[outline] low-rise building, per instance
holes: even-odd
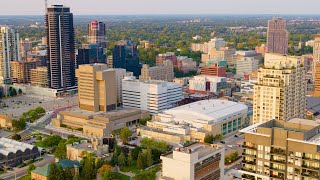
[[[198,76],[195,76],[191,79],[189,81],[189,90],[187,91],[194,93],[217,93],[222,91],[220,90],[227,88],[227,78],[223,77],[213,76],[202,75]]]
[[[209,134],[216,135],[221,134],[224,136],[228,136],[235,133],[246,125],[248,120],[247,117],[248,107],[243,104],[230,101],[211,99],[209,100],[204,100],[188,104],[170,109],[162,112],[154,116],[152,121],[147,122],[147,126],[142,127],[138,130],[141,134],[141,135],[173,143],[183,143],[187,141],[196,142],[203,142],[206,135]]]
[[[244,57],[238,60],[237,59],[236,68],[236,74],[239,75],[243,76],[244,75],[248,75],[255,71],[257,71],[259,67],[259,61],[260,60],[254,59],[254,57]]]
[[[224,66],[220,66],[217,64],[212,64],[208,66],[205,66],[201,67],[201,75],[217,76],[222,77],[226,77],[226,67]]]
[[[171,60],[165,60],[163,63],[163,64],[157,66],[151,67],[149,65],[145,64],[143,65],[141,70],[141,74],[139,78],[141,80],[160,80],[172,82],[174,78],[174,68]]]
[[[3,138],[4,137],[0,138],[0,165],[6,167],[13,167],[17,166],[22,163],[23,163],[23,161],[35,159],[40,156],[41,152],[42,149],[32,145],[25,143],[19,142],[11,139]]]
[[[242,80],[241,83],[240,92],[246,94],[253,94],[254,92],[254,86],[256,82],[257,84],[257,79],[250,79],[248,80]]]
[[[243,157],[241,173],[243,173],[242,179],[267,180],[275,179],[316,180],[320,180],[320,173],[319,169],[320,165],[320,124],[315,121],[295,118],[288,121],[274,120],[256,124],[246,128],[240,131],[245,135],[243,146]]]
[[[31,172],[31,179],[34,180],[49,180],[50,168],[50,164],[47,164],[41,167],[37,167],[36,169]],[[72,176],[80,175],[79,174],[80,163],[77,161],[73,161],[66,159],[60,161],[55,163],[56,167],[61,166],[64,171],[67,167],[70,168]]]
[[[224,147],[220,145],[212,145],[201,143],[194,143],[182,148],[178,148],[171,152],[163,155],[160,157],[162,161],[162,173],[161,180],[199,180],[201,179],[220,180],[224,179]]]
[[[132,125],[138,124],[139,120],[146,118],[150,116],[148,112],[135,109],[123,108],[117,108],[117,110],[110,111],[106,112],[92,112],[76,108],[68,111],[64,111],[59,113],[56,118],[52,118],[52,126],[59,128],[63,128],[67,127],[81,131],[84,135],[89,137],[96,138],[110,137],[111,133],[116,130],[129,126],[134,126]]]
[[[177,67],[179,70],[184,72],[185,73],[192,71],[196,71],[197,69],[197,65],[196,61],[193,60],[193,59],[186,56],[178,56],[177,59]]]
[[[44,87],[48,87],[48,70],[46,66],[41,66],[43,67],[38,67],[35,69],[31,69],[31,85],[34,86]]]
[[[89,153],[93,154],[95,157],[100,158],[104,157],[105,154],[108,153],[109,146],[107,145],[102,145],[101,141],[97,140],[98,139],[93,139],[91,143],[86,140],[82,140],[79,142],[75,142],[71,144],[68,144],[66,145],[67,157],[69,160],[75,160],[80,162],[85,156]]]
[[[177,58],[174,52],[166,52],[168,53],[159,54],[156,58],[156,65],[160,65],[167,60],[171,61],[174,66],[176,67],[177,65]]]
[[[133,77],[125,77],[123,81],[122,80],[122,85],[123,107],[139,109],[143,110],[148,111],[152,114],[155,114],[167,109],[169,109],[175,106],[177,102],[183,99],[182,92],[182,86],[178,84],[164,81],[156,80],[148,80],[146,81],[138,80]]]

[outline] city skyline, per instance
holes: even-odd
[[[133,14],[137,15],[142,14],[272,14],[276,15],[295,14],[306,14],[310,15],[319,13],[317,6],[320,2],[315,0],[309,0],[309,3],[314,5],[307,8],[301,8],[307,5],[304,1],[290,0],[284,0],[280,1],[272,0],[266,2],[255,0],[244,0],[240,2],[235,2],[232,0],[218,1],[220,2],[205,0],[201,3],[206,4],[201,6],[197,1],[191,0],[182,3],[178,1],[171,1],[167,0],[150,2],[146,0],[133,1],[125,0],[121,2],[108,2],[100,0],[96,0],[96,3],[92,3],[91,1],[79,0],[77,2],[68,0],[62,0],[52,1],[47,2],[49,6],[53,4],[62,4],[71,8],[75,15],[124,15]],[[12,0],[1,5],[3,10],[1,10],[0,15],[42,15],[45,11],[44,4],[45,6],[44,0],[30,0],[28,1]],[[277,7],[273,5],[277,3]],[[123,6],[124,3],[127,6]]]

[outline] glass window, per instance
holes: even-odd
[[[236,131],[237,129],[237,121],[235,120],[233,120],[233,131]]]
[[[228,133],[231,133],[232,131],[232,121],[228,122]]]

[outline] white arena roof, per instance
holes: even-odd
[[[177,122],[195,123],[206,124],[213,124],[222,121],[231,116],[247,113],[248,107],[244,104],[230,101],[214,99],[209,100],[204,100],[188,104],[170,109],[164,111],[158,115],[163,120],[168,122],[173,120]]]

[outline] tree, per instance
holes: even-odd
[[[147,151],[146,150],[144,157],[145,155],[145,163],[147,167],[149,167],[153,165],[152,150],[151,148],[148,148]]]
[[[84,163],[82,171],[82,178],[87,179],[85,180],[89,179],[87,180],[94,178],[95,174],[94,167],[94,163],[93,158],[91,154],[88,154],[86,158],[84,159]]]
[[[38,113],[36,114],[44,114],[46,112],[44,108],[39,106],[40,107],[38,107],[34,110]]]
[[[145,167],[145,165],[144,156],[142,152],[140,152],[137,159],[137,167],[140,169],[144,169]]]
[[[136,147],[132,150],[131,151],[131,152],[133,160],[137,160],[139,153],[142,152],[142,148],[140,147]]]
[[[132,152],[131,150],[128,154],[128,159],[127,160],[128,166],[131,166],[133,164],[134,160],[133,159]]]
[[[48,180],[56,180],[57,170],[55,163],[51,163],[49,167],[50,169],[49,173]]]
[[[214,136],[211,134],[206,134],[205,139],[204,137],[204,142],[210,144],[212,144],[214,140]]]
[[[128,142],[128,138],[133,135],[132,134],[132,133],[128,127],[124,127],[126,128],[121,129],[120,135],[119,136],[121,140],[124,144]]]
[[[18,93],[21,94],[22,94],[22,91],[19,87]]]
[[[116,178],[114,174],[113,172],[112,174],[112,171],[108,169],[109,170],[106,170],[103,174],[103,180],[114,180]]]
[[[118,162],[119,166],[126,166],[127,162],[127,160],[125,155],[122,151],[118,158]]]
[[[98,169],[97,173],[102,177],[103,177],[105,171],[110,170],[111,171],[112,170],[112,166],[109,164],[104,164],[103,166]]]
[[[28,171],[27,169],[28,173],[28,174],[32,174],[30,173],[37,168],[36,167],[34,164],[30,164],[28,167]]]
[[[65,173],[61,165],[59,164],[57,168],[56,180],[65,180],[66,176],[65,177]]]
[[[73,177],[70,167],[66,167],[65,170],[65,179],[68,180],[73,180]]]
[[[150,138],[145,137],[141,139],[141,144],[140,146],[145,149],[151,148],[152,149],[156,149],[162,152],[163,153],[167,151],[168,149],[168,144],[166,142],[162,141],[155,140]]]
[[[17,141],[21,140],[21,136],[19,134],[15,133],[12,137],[12,139]]]
[[[60,141],[54,153],[55,157],[56,157],[60,159],[65,159],[66,157],[66,144],[62,141]]]

